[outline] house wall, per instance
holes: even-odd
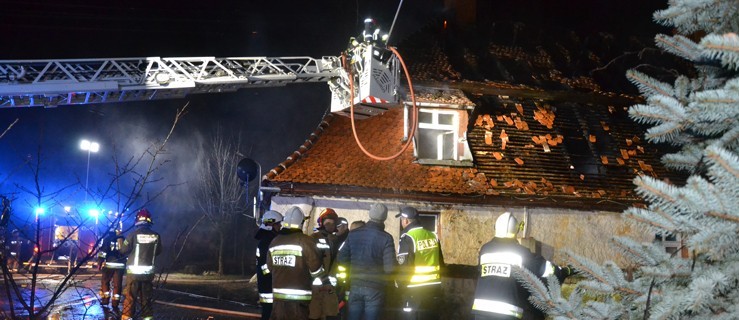
[[[639,241],[651,241],[653,236],[622,221],[619,212],[582,211],[550,208],[502,207],[487,207],[467,205],[437,205],[429,203],[416,203],[387,200],[376,200],[389,208],[385,230],[391,234],[397,242],[400,232],[399,220],[394,217],[402,206],[414,206],[420,211],[440,212],[439,233],[445,260],[449,264],[477,265],[478,253],[482,245],[491,240],[494,234],[493,226],[497,217],[505,211],[510,211],[521,221],[526,220],[526,227],[524,231],[527,237],[536,240],[536,251],[555,263],[565,265],[567,262],[563,253],[565,249],[599,263],[612,260],[623,266],[628,264],[620,250],[611,244],[611,239],[616,236],[628,236]],[[330,207],[336,210],[339,216],[346,218],[350,223],[357,220],[369,221],[367,213],[371,204],[376,201],[364,199],[313,197],[287,197],[277,196],[272,198],[272,210],[283,212],[293,205],[298,205],[310,218],[303,229],[307,234],[315,227],[317,215],[323,208]]]
[[[408,205],[416,207],[419,211],[440,212],[439,235],[446,264],[476,266],[479,250],[483,244],[492,239],[495,220],[501,212],[510,211],[521,221],[528,215],[525,232],[530,239],[536,239],[536,249],[546,258],[558,264],[565,264],[562,250],[566,248],[575,253],[600,263],[609,260],[614,260],[622,266],[626,265],[619,251],[609,244],[611,237],[622,235],[627,235],[643,241],[651,241],[653,237],[646,233],[642,233],[621,221],[619,212],[592,212],[549,208],[499,207],[490,207],[459,205],[436,205],[429,203],[417,203],[383,200],[377,200],[389,208],[385,229],[397,241],[400,231],[399,220],[393,216],[399,212],[399,207]],[[368,221],[367,211],[374,201],[369,200],[316,197],[285,197],[277,196],[272,198],[272,209],[282,212],[294,205],[298,205],[311,217],[303,231],[307,233],[315,227],[316,214],[325,207],[330,207],[336,210],[340,217],[345,217],[350,222],[358,220]],[[440,309],[442,319],[473,319],[471,310],[476,284],[473,267],[462,267],[456,266],[457,270],[465,269],[471,272],[451,273],[442,279],[442,305]],[[398,302],[398,298],[389,298],[386,306],[387,312],[382,319],[397,319],[399,307],[392,302]],[[523,243],[533,243],[524,239]]]

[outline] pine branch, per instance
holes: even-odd
[[[635,70],[629,70],[626,75],[628,80],[635,84],[645,95],[649,95],[650,91],[653,94],[660,94],[666,96],[673,96],[673,90],[670,85],[659,81],[642,73]]]
[[[701,44],[704,48],[704,55],[705,55],[712,59],[720,59],[723,65],[730,67],[728,68],[737,69],[739,66],[739,36],[735,33],[727,33],[722,35],[710,34],[702,39]]]
[[[586,274],[593,279],[601,283],[606,284],[608,283],[607,279],[598,272],[587,266],[581,261],[580,261],[575,257],[573,255],[574,260],[571,260],[571,264],[579,271],[580,271],[584,274]],[[616,290],[630,295],[639,295],[640,293],[636,291],[629,288],[617,286],[612,288]]]
[[[696,43],[681,35],[676,35],[671,37],[663,34],[658,34],[655,38],[656,44],[667,51],[685,58],[691,61],[697,61],[700,57],[700,47]]]
[[[710,211],[712,212],[707,212],[706,215],[709,216],[715,217],[739,223],[739,217],[721,213]]]

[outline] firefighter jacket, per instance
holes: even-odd
[[[123,236],[115,235],[110,235],[103,239],[98,254],[98,258],[103,265],[104,268],[113,269],[124,269],[126,265],[126,256],[120,253],[120,249],[122,245],[125,238]]]
[[[151,230],[149,224],[144,223],[137,226],[137,228],[128,234],[122,245],[120,252],[128,257],[126,271],[127,277],[137,281],[150,281],[154,279],[155,257],[161,253],[162,249],[161,240],[159,234]]]
[[[321,261],[321,257],[318,251],[315,240],[310,236],[303,234],[301,230],[282,228],[270,243],[267,264],[273,278],[273,299],[278,300],[285,300],[310,301],[312,296],[311,285],[314,278],[322,275],[324,271]]]
[[[273,303],[272,288],[272,276],[267,264],[268,252],[270,244],[277,234],[277,232],[260,228],[256,233],[255,237],[258,241],[256,253],[257,275],[257,281],[259,296],[259,303]]]
[[[548,276],[551,272],[551,265],[540,255],[531,253],[529,249],[519,244],[515,239],[505,238],[495,238],[482,246],[479,259],[479,275],[472,310],[474,314],[502,317],[507,317],[511,319],[522,319],[525,309],[530,309],[528,300],[529,292],[519,284],[512,275],[512,267],[516,266],[524,268],[539,276]]]
[[[323,275],[314,279],[313,285],[317,286],[326,285],[331,285],[335,287],[337,285],[336,272],[337,274],[336,260],[338,253],[337,236],[328,232],[324,229],[319,229],[311,235],[315,240],[322,262],[322,266],[325,271]]]
[[[391,235],[384,230],[384,224],[369,220],[365,226],[354,230],[350,232],[346,240],[339,251],[339,265],[347,274],[352,287],[368,287],[383,290],[391,283],[391,275],[395,272],[396,264],[394,245],[394,241]]]
[[[440,272],[443,261],[440,244],[436,234],[423,228],[416,220],[404,228],[400,237],[397,258],[400,269],[400,274],[399,283],[402,287],[411,288],[441,284]]]

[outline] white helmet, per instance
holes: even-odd
[[[262,221],[260,227],[261,228],[267,230],[272,230],[272,225],[276,223],[279,223],[283,221],[283,216],[279,212],[271,210],[267,211],[266,211],[262,217]]]
[[[298,206],[294,206],[287,210],[283,222],[283,227],[293,229],[302,229],[302,226],[305,219],[305,216],[302,210]]]
[[[518,231],[518,222],[516,218],[509,212],[505,212],[497,218],[495,226],[495,237],[500,238],[514,238]]]

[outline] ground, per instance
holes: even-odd
[[[255,283],[250,283],[249,278],[234,276],[202,276],[178,274],[170,274],[162,284],[155,292],[155,299],[154,310],[157,319],[245,319],[258,317],[260,310],[257,303],[258,296]],[[68,290],[60,297],[56,306],[49,315],[49,319],[102,319],[119,318],[119,314],[101,306],[97,297],[100,286],[100,278],[98,273],[78,275]],[[43,274],[38,277],[43,280],[38,283],[42,286],[52,286],[62,280],[62,275],[54,274]],[[5,318],[9,318],[9,309],[6,302],[4,287],[2,289],[0,307],[5,314]],[[27,274],[23,275],[14,274],[20,285],[26,290],[30,282]]]

